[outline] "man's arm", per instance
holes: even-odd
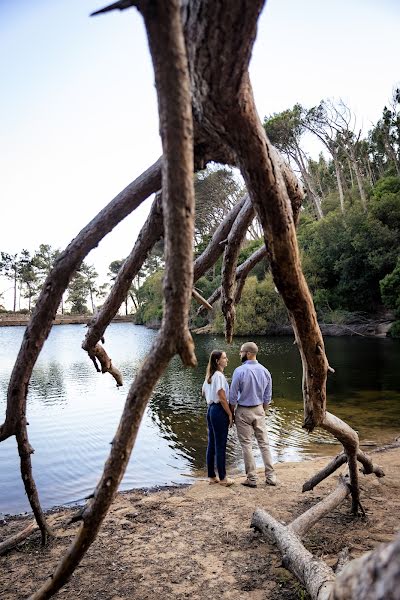
[[[266,387],[265,388],[263,398],[263,405],[265,411],[271,402],[272,396],[272,378],[270,374],[268,376],[268,382]]]
[[[234,407],[235,407],[238,401],[239,390],[240,380],[240,374],[237,369],[236,369],[233,374],[232,381],[230,389],[229,398],[229,403],[231,406],[232,413],[234,411]]]

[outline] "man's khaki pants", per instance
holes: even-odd
[[[265,420],[265,412],[262,404],[257,406],[251,407],[238,406],[235,412],[235,421],[238,437],[242,448],[247,478],[248,482],[256,483],[256,466],[252,450],[253,434],[256,437],[261,453],[265,468],[265,476],[267,477],[274,472]]]

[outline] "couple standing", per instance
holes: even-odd
[[[256,467],[252,449],[253,434],[256,438],[264,461],[266,484],[274,486],[278,482],[273,468],[265,420],[265,410],[271,401],[272,391],[272,379],[268,370],[257,361],[258,346],[252,342],[246,342],[240,349],[241,365],[234,371],[230,390],[223,372],[228,363],[226,352],[215,350],[211,353],[202,390],[208,405],[207,419],[208,431],[207,466],[210,483],[218,483],[225,486],[230,486],[235,482],[226,476],[226,446],[229,427],[235,422],[239,441],[242,448],[247,478],[241,485],[253,488],[257,487]],[[215,472],[215,460],[217,465],[219,480]]]

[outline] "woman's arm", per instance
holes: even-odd
[[[217,393],[219,399],[222,406],[227,414],[229,418],[229,425],[231,426],[233,422],[233,416],[228,403],[225,391],[224,389],[220,389]]]

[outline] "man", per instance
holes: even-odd
[[[253,433],[256,437],[261,453],[265,468],[266,484],[274,486],[278,483],[273,467],[265,420],[265,410],[271,401],[272,393],[272,379],[268,370],[257,361],[258,346],[252,342],[247,342],[241,346],[240,353],[242,365],[235,369],[230,390],[229,403],[234,416],[239,440],[242,448],[247,478],[241,485],[253,488],[257,487],[256,467],[252,449]]]

